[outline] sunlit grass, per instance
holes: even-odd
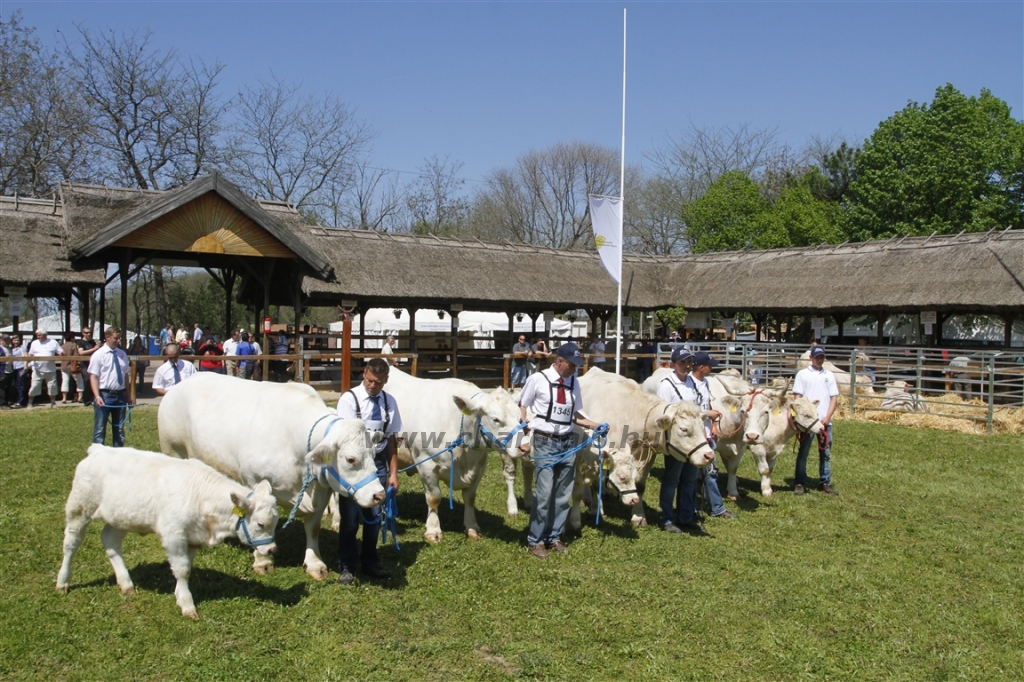
[[[763,504],[750,461],[740,468],[749,495],[732,507],[740,519],[707,522],[712,537],[669,536],[653,528],[633,531],[622,506],[612,502],[599,528],[591,520],[569,555],[538,562],[525,552],[526,518],[506,519],[501,467],[493,460],[477,500],[484,539],[469,542],[461,534],[462,507],[457,493],[453,512],[442,502],[443,541],[437,546],[423,543],[425,505],[417,478],[402,478],[400,550],[382,549],[385,564],[396,576],[384,587],[364,582],[348,588],[309,580],[300,565],[304,539],[298,525],[282,533],[276,571],[264,577],[252,574],[250,553],[234,543],[200,551],[190,583],[200,615],[198,623],[183,618],[173,600],[173,580],[157,538],[128,536],[124,553],[139,594],[121,597],[94,523],[75,562],[71,593],[64,597],[53,589],[61,554],[63,507],[76,464],[88,446],[93,413],[86,408],[0,414],[0,564],[2,568],[0,677],[11,679],[413,680],[547,678],[588,679],[852,679],[1024,679],[1024,556],[1022,491],[1024,443],[1020,437],[984,437],[863,423],[837,423],[833,477],[841,498],[789,493],[793,455],[783,456],[775,503]],[[136,409],[129,445],[157,450],[155,408]],[[324,557],[333,568],[337,536],[323,530]],[[653,479],[645,497],[656,504],[658,485]]]

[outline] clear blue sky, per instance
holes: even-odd
[[[154,45],[228,65],[221,78],[224,96],[270,73],[302,83],[307,91],[336,93],[376,130],[373,165],[412,171],[430,154],[460,160],[469,190],[491,170],[512,164],[518,155],[562,141],[580,140],[619,148],[621,123],[622,9],[628,7],[627,162],[635,163],[692,123],[702,126],[749,124],[758,128],[778,128],[781,139],[799,148],[812,136],[838,133],[859,141],[909,100],[930,102],[936,88],[949,82],[966,94],[977,95],[983,87],[1010,104],[1018,120],[1024,111],[1024,2],[459,2],[46,2],[0,0],[0,11],[5,17],[18,8],[45,44],[56,45],[59,32],[74,40],[76,23],[92,29],[152,30]]]

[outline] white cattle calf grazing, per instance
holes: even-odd
[[[120,589],[127,595],[136,592],[122,556],[122,541],[128,532],[159,535],[177,583],[175,590],[176,602],[186,617],[199,618],[187,585],[196,551],[199,547],[215,545],[232,536],[256,548],[257,553],[270,556],[276,549],[274,535],[278,519],[277,502],[267,481],[262,481],[253,492],[198,461],[176,459],[161,454],[94,444],[88,449],[88,456],[78,464],[67,504],[63,562],[56,583],[57,590],[68,592],[71,575],[71,561],[83,541],[86,528],[93,519],[102,519],[106,523],[101,537]]]

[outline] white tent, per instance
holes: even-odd
[[[459,333],[468,332],[477,337],[493,337],[495,332],[506,332],[508,328],[508,316],[504,313],[463,311],[458,314]],[[381,336],[408,332],[410,320],[407,310],[401,309],[397,319],[392,309],[377,308],[368,310],[365,315],[366,333]],[[446,311],[423,309],[416,311],[416,332],[446,333],[451,331],[451,315]],[[573,336],[578,337],[587,335],[587,320],[579,320],[572,323],[554,318],[551,325],[550,337],[568,337],[571,329]],[[513,318],[513,332],[522,332],[530,335],[534,333],[532,319],[524,314],[521,321]],[[493,348],[493,341],[477,338],[474,344],[476,348]],[[544,319],[540,317],[537,321],[537,333],[542,334],[546,332]],[[382,346],[382,340],[372,339],[365,344],[369,349]],[[338,333],[342,331],[343,322],[335,322],[330,325],[331,332]],[[360,332],[360,317],[353,319],[353,335]]]
[[[62,336],[66,331],[71,331],[78,335],[81,331],[82,327],[77,313],[72,312],[70,316],[70,329],[65,328],[65,315],[61,312],[40,317],[37,327],[32,319],[21,321],[18,326],[18,333],[27,336],[31,336],[36,328],[46,331],[48,335],[55,337]],[[102,337],[99,331],[99,322],[93,325],[93,337],[98,339]],[[12,325],[0,328],[0,333],[15,333]],[[127,331],[127,339],[129,343],[133,342],[136,335],[133,331]],[[110,326],[105,324],[104,329]]]

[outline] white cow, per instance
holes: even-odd
[[[93,444],[88,450],[88,456],[79,462],[66,506],[66,524],[63,548],[64,556],[56,584],[57,589],[67,594],[71,577],[71,563],[82,542],[89,523],[97,517],[105,522],[101,537],[121,592],[134,595],[135,590],[122,555],[122,541],[128,532],[159,535],[177,583],[175,589],[176,602],[186,617],[199,618],[187,583],[197,549],[217,544],[234,535],[243,543],[255,546],[256,553],[268,556],[277,549],[274,536],[278,520],[277,502],[267,481],[261,481],[252,491],[198,461],[184,461],[157,453]]]
[[[816,436],[823,428],[817,414],[817,401],[812,402],[805,397],[795,398],[785,395],[773,398],[767,425],[759,442],[750,445],[751,452],[755,459],[761,479],[761,491],[764,498],[772,497],[771,477],[778,455],[784,451],[790,439],[800,433],[806,433]],[[732,500],[738,497],[735,477],[730,473],[728,485],[728,494]]]
[[[449,483],[454,475],[454,490],[462,490],[465,534],[470,538],[478,538],[480,532],[475,513],[475,494],[485,470],[489,451],[501,449],[481,435],[480,425],[497,438],[505,438],[520,423],[520,410],[510,394],[502,388],[486,393],[470,382],[457,379],[423,379],[411,376],[396,368],[391,368],[385,390],[395,397],[401,411],[404,430],[399,445],[399,461],[403,467],[419,462],[416,469],[423,483],[428,510],[425,537],[428,542],[439,542],[442,535],[437,510],[442,498],[440,482]],[[526,437],[521,430],[502,448],[508,457],[519,457],[522,453],[518,447]],[[432,459],[425,459],[446,447],[461,435],[466,443],[444,454]]]
[[[761,441],[764,429],[768,426],[769,411],[773,408],[773,400],[785,395],[785,388],[752,386],[736,375],[718,373],[707,378],[712,396],[712,408],[719,411],[722,416],[718,425],[719,433],[717,447],[727,471],[731,487],[730,499],[736,500],[736,479],[738,468],[746,448]],[[674,370],[663,368],[656,371],[643,385],[645,391],[656,394],[661,381]]]
[[[352,497],[365,509],[384,501],[385,491],[377,478],[372,445],[362,420],[339,420],[310,386],[296,383],[283,384],[246,381],[213,373],[201,373],[167,393],[157,411],[161,450],[166,454],[201,460],[231,478],[251,487],[262,479],[268,479],[281,506],[290,510],[300,493],[307,473],[316,478],[304,492],[298,512],[304,519],[307,543],[303,564],[310,576],[317,580],[327,577],[328,569],[320,557],[318,541],[321,518],[332,490]],[[253,568],[260,573],[273,569],[272,561],[257,555]]]
[[[696,405],[688,402],[669,404],[646,392],[635,382],[593,367],[579,379],[584,402],[584,414],[595,422],[609,424],[609,446],[614,447],[629,447],[637,465],[637,503],[633,506],[631,522],[636,527],[647,526],[642,497],[646,482],[657,453],[668,454],[679,459],[687,458],[696,466],[706,466],[714,460],[714,452],[706,441],[703,424],[704,415]]]

